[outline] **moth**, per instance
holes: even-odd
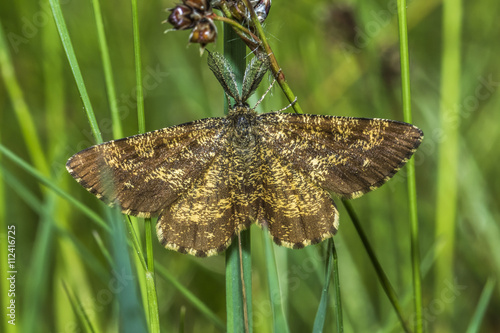
[[[147,218],[158,216],[156,227],[159,242],[168,249],[201,257],[214,255],[225,250],[237,234],[254,223],[268,230],[276,244],[296,249],[319,242],[334,235],[339,227],[339,215],[330,193],[342,198],[356,198],[379,187],[387,181],[408,161],[423,139],[422,130],[410,124],[389,120],[275,112],[259,114],[246,103],[261,81],[269,67],[269,60],[254,57],[246,68],[240,93],[234,74],[228,61],[217,52],[208,54],[208,64],[223,88],[228,99],[233,98],[234,102],[226,117],[203,119],[93,146],[72,156],[66,164],[67,170],[82,186],[110,206],[118,206],[124,214]]]

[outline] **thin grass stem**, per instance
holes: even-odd
[[[85,308],[77,296],[74,295],[74,293],[71,293],[66,283],[62,281],[63,288],[69,300],[74,313],[76,314],[80,322],[80,325],[84,327],[84,332],[91,333],[97,332],[96,331],[90,319],[85,310]]]
[[[343,203],[363,244],[372,264],[373,264],[375,270],[378,278],[397,315],[400,321],[401,325],[405,332],[410,332],[410,330],[405,322],[403,314],[395,291],[393,287],[380,264],[378,259],[369,242],[368,238],[364,232],[362,228],[361,224],[358,218],[350,201],[346,200],[342,200]]]
[[[142,76],[142,62],[141,57],[140,36],[140,32],[138,18],[138,13],[137,0],[131,0],[132,10],[133,31],[134,41],[134,56],[135,62],[136,84],[137,111],[138,121],[138,127],[139,133],[143,133],[146,131],[145,124],[144,97],[143,93]]]
[[[208,307],[195,295],[187,288],[182,285],[167,269],[160,264],[161,263],[156,262],[156,266],[157,270],[159,276],[164,279],[181,293],[187,300],[205,316],[221,331],[225,331],[225,326],[223,321]]]
[[[478,304],[467,329],[466,333],[476,333],[481,331],[481,325],[488,308],[488,305],[493,294],[496,282],[496,279],[492,277],[489,277],[482,291],[479,299]]]
[[[113,136],[115,138],[119,138],[123,137],[123,131],[118,109],[115,85],[113,76],[113,72],[106,37],[99,0],[92,0],[94,10],[95,20],[97,30],[103,69],[105,75],[105,79],[112,122]]]
[[[339,274],[338,258],[334,241],[332,239],[332,253],[333,261],[334,285],[335,289],[334,293],[335,297],[336,322],[337,326],[337,333],[341,333],[344,331],[343,318],[343,311],[341,299],[340,281]]]
[[[411,159],[406,165],[410,221],[411,257],[413,281],[414,311],[414,332],[421,333],[423,329],[422,322],[422,299],[421,282],[420,259],[419,236],[416,185],[414,159]],[[410,73],[408,40],[407,29],[406,0],[398,0],[398,17],[400,45],[401,72],[402,90],[402,96],[404,116],[404,120],[410,124],[412,121],[410,79]]]
[[[322,290],[321,294],[320,303],[317,310],[312,332],[315,333],[319,333],[323,332],[329,308],[328,306],[329,296],[329,290],[334,262],[333,258],[334,242],[332,237],[327,242],[327,248],[325,274],[325,279]],[[337,317],[337,322],[339,319]]]
[[[282,294],[282,289],[279,278],[273,242],[269,234],[268,230],[264,230],[263,235],[265,247],[265,258],[267,275],[268,279],[270,299],[273,318],[273,332],[290,332],[286,316],[285,317],[284,300]]]
[[[250,230],[245,230],[240,233],[241,245],[241,253],[236,241],[226,250],[226,298],[227,320],[227,332],[253,332],[251,317],[252,319],[251,299],[252,299],[251,276],[251,261],[250,238]],[[237,38],[237,34],[225,24],[224,29],[224,55],[231,64],[236,77],[236,83],[241,84],[246,63],[245,59],[246,51],[245,45],[241,40]],[[225,99],[225,113],[229,107]],[[245,322],[245,310],[249,321]],[[243,297],[243,288],[245,288],[245,297]],[[241,271],[243,271],[243,277],[241,277]]]
[[[76,83],[81,97],[83,101],[88,120],[95,139],[98,144],[103,142],[102,136],[94,113],[82,75],[71,41],[69,34],[62,12],[59,0],[49,0],[58,31],[67,57]]]
[[[152,234],[151,229],[153,228],[151,218],[145,218],[145,231],[147,258],[147,268],[145,271],[147,296],[148,314],[148,320],[150,332],[159,332],[160,330],[158,307],[157,294],[155,284],[154,260]],[[140,35],[137,0],[131,0],[134,42],[134,53],[136,77],[136,93],[137,107],[138,127],[139,133],[146,133],[145,120],[144,99],[142,79],[142,69],[141,50]]]

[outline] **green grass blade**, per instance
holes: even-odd
[[[103,141],[88,94],[84,82],[76,57],[65,21],[62,12],[60,4],[58,0],[49,0],[58,31],[67,57],[76,83],[81,97],[83,101],[88,120],[90,124],[96,143],[102,143]]]
[[[225,331],[225,325],[223,321],[195,295],[187,288],[182,285],[169,271],[158,263],[157,262],[155,266],[159,276],[168,281],[171,286],[175,288],[196,308],[205,316],[214,323],[217,328],[222,331]]]
[[[160,332],[159,316],[157,296],[155,284],[155,275],[148,270],[146,273],[146,284],[147,290],[148,308],[149,314],[147,319],[149,324],[149,332]]]
[[[329,309],[328,302],[330,297],[329,294],[329,290],[332,274],[333,272],[334,295],[335,313],[336,317],[335,319],[337,332],[343,332],[343,319],[340,289],[340,284],[338,272],[338,260],[334,240],[332,238],[327,241],[327,251],[326,258],[327,258],[325,270],[325,281],[323,287],[319,306],[316,315],[313,328],[313,331],[318,333],[323,332],[325,323]]]
[[[12,191],[16,192],[31,209],[39,215],[43,215],[43,203],[36,195],[13,174],[0,164],[0,180],[5,180],[5,183],[9,186]],[[105,281],[105,277],[107,273],[102,264],[96,258],[92,252],[87,249],[77,237],[73,234],[55,224],[55,227],[59,237],[70,239],[73,246],[76,248],[80,258],[85,258],[85,260],[91,268],[100,277],[102,281]],[[93,231],[98,244],[109,263],[113,262],[112,261],[103,244],[97,231]]]
[[[139,272],[134,272],[132,268],[129,249],[126,236],[124,219],[122,214],[117,209],[106,209],[112,230],[110,237],[115,272],[123,277],[129,283],[124,283],[120,286],[124,288],[116,295],[119,307],[119,323],[120,331],[125,333],[146,332],[146,322],[143,309],[138,297],[136,276]]]
[[[138,125],[139,133],[143,133],[146,131],[145,126],[144,98],[143,94],[142,75],[142,63],[141,59],[140,38],[139,24],[138,19],[138,15],[137,0],[131,0],[132,10],[133,29],[134,43],[135,68],[136,78],[136,93],[137,103],[138,121]]]
[[[12,173],[6,168],[5,168],[0,159],[0,180],[3,180],[10,188],[12,190],[17,193],[30,208],[39,215],[42,214],[42,201],[37,197],[33,191],[29,189]],[[3,213],[6,210],[2,210]]]
[[[141,274],[138,274],[138,283],[142,298],[143,309],[148,323],[150,323],[149,318],[151,316],[150,312],[151,308],[149,298],[153,297],[148,295],[151,286],[147,286],[151,281],[147,282],[148,269],[144,254],[142,250],[142,245],[139,237],[134,226],[134,222],[137,224],[142,222],[145,220],[138,218],[131,218],[130,216],[126,216],[127,223],[129,234],[131,235],[130,240],[131,245],[136,255],[133,257],[136,268],[139,272],[138,266],[142,268]],[[157,298],[152,301],[157,303]]]
[[[63,288],[69,300],[71,305],[74,312],[80,320],[80,327],[83,326],[85,332],[92,333],[96,332],[90,320],[85,311],[84,307],[78,298],[73,294],[69,291],[68,287],[64,281],[62,281]]]
[[[145,272],[145,281],[147,293],[148,321],[150,332],[159,332],[160,330],[158,306],[154,275],[155,275],[154,266],[153,245],[151,228],[153,228],[150,217],[149,219],[145,219],[145,230],[147,258],[147,269]],[[142,66],[140,40],[137,0],[131,0],[132,12],[134,43],[134,52],[136,79],[136,95],[137,105],[138,127],[139,133],[144,133],[146,130],[145,123],[144,100],[142,78]]]
[[[267,230],[261,234],[263,235],[265,246],[265,256],[266,268],[269,286],[270,299],[273,318],[273,332],[290,332],[289,326],[285,316],[283,305],[284,303],[282,295],[280,283],[278,275],[277,267],[273,245],[271,238]]]
[[[466,333],[475,333],[480,332],[482,322],[489,304],[492,294],[493,296],[494,288],[496,283],[495,279],[490,277],[487,281],[484,287],[482,292],[477,306],[470,323],[467,329]]]
[[[327,248],[325,274],[325,281],[321,293],[321,297],[314,321],[313,332],[315,333],[319,333],[323,332],[327,315],[329,310],[328,301],[330,298],[329,293],[329,289],[332,276],[333,271],[333,280],[335,296],[335,311],[336,316],[335,321],[337,324],[337,332],[344,332],[344,327],[342,315],[342,304],[340,298],[340,284],[338,270],[337,252],[335,248],[335,243],[331,237],[327,242]]]
[[[27,272],[31,279],[32,283],[28,284],[23,292],[24,306],[23,310],[26,315],[23,324],[23,332],[38,332],[38,323],[42,321],[43,315],[42,311],[43,307],[47,302],[47,298],[50,272],[46,269],[50,264],[54,251],[54,241],[55,231],[53,219],[53,214],[56,197],[50,194],[45,197],[45,202],[42,203],[42,212],[40,216],[40,223],[35,242],[32,250],[31,263]]]
[[[106,246],[103,240],[98,232],[94,230],[92,234],[93,234],[95,240],[102,254],[106,260],[109,266],[112,266],[113,264],[113,260],[111,255],[106,247]]]
[[[96,26],[98,34],[99,43],[105,78],[109,104],[111,113],[113,133],[113,138],[119,138],[123,137],[123,131],[118,109],[116,93],[111,61],[110,58],[107,41],[105,33],[99,0],[92,0],[94,11]]]
[[[145,235],[146,239],[147,261],[146,282],[148,305],[148,321],[150,326],[150,332],[160,332],[159,315],[157,295],[156,291],[155,282],[155,273],[154,264],[152,230],[154,226],[151,222],[150,218],[145,219]]]
[[[409,203],[411,231],[411,256],[413,280],[414,312],[414,332],[421,333],[423,329],[422,314],[422,301],[419,241],[416,184],[414,159],[411,159],[407,164],[406,168],[407,172],[408,196]],[[412,121],[411,105],[410,72],[407,28],[406,5],[406,0],[398,0],[398,17],[400,45],[401,72],[402,90],[402,96],[404,115],[404,120],[410,124]]]
[[[328,244],[326,265],[325,272],[325,279],[321,294],[320,303],[315,318],[312,332],[317,333],[323,332],[325,322],[327,317],[328,307],[329,293],[329,289],[333,267],[333,253],[334,245],[333,240],[331,237],[327,242]]]
[[[88,248],[88,245],[84,245],[74,234],[59,226],[57,220],[61,218],[50,212],[54,219],[49,225],[52,231],[56,231],[58,236],[58,242],[52,242],[55,244],[60,244],[62,248],[66,250],[66,255],[75,249],[75,255],[79,258],[84,258],[87,265],[103,282],[109,281],[109,272]],[[44,216],[44,205],[29,188],[24,185],[16,176],[0,165],[0,173],[5,180],[7,185],[23,199],[30,208],[40,216]],[[37,241],[34,248],[32,258],[34,264],[31,265],[32,269],[30,276],[40,276],[42,272],[33,270],[41,261],[43,269],[44,258],[48,243],[53,244],[49,240],[43,241]],[[29,302],[25,302],[35,309],[28,309],[31,315],[35,315],[39,308],[44,309],[39,304],[40,293],[33,292],[31,288],[27,290]],[[72,278],[72,274],[79,273],[79,266],[76,260],[72,260],[72,266],[71,273],[64,278]],[[80,295],[88,295],[84,287],[81,283],[84,274],[79,274],[80,282],[78,290]],[[41,226],[37,235],[42,240],[41,235],[50,235],[54,232],[47,233],[41,228],[46,228],[47,222]],[[25,331],[34,330],[28,326],[23,327]],[[71,244],[71,248],[65,247],[64,244]],[[54,295],[52,299],[54,303],[57,302]],[[55,256],[51,253],[49,260]],[[35,280],[42,280],[42,278],[38,278]],[[48,288],[42,288],[43,291]]]
[[[443,5],[441,74],[440,101],[440,134],[442,138],[438,147],[437,180],[437,185],[435,223],[435,236],[437,241],[444,245],[436,264],[434,298],[439,297],[445,281],[453,281],[454,274],[453,270],[454,262],[455,238],[457,214],[458,178],[459,154],[460,118],[457,106],[462,102],[460,97],[462,62],[461,58],[462,2],[457,0],[444,0]],[[453,304],[449,304],[435,325],[436,331],[449,331],[453,310]]]
[[[44,176],[44,175],[27,163],[13,153],[4,146],[0,144],[0,152],[4,154],[8,158],[25,170],[30,174],[36,178],[39,182],[46,186],[53,191],[58,195],[72,204],[77,208],[83,213],[105,230],[109,232],[110,228],[104,220],[92,210],[87,207],[56,185],[55,186],[54,181]]]
[[[131,235],[131,240],[133,248],[137,255],[140,261],[142,267],[144,271],[147,271],[147,265],[145,259],[144,260],[145,257],[142,250],[139,238],[136,231],[134,227],[130,216],[126,216],[127,222],[127,224],[129,228],[129,232]]]
[[[65,59],[61,55],[63,51],[59,38],[55,38],[57,35],[57,29],[55,23],[51,19],[51,22],[45,26],[41,33],[43,49],[43,80],[49,84],[43,84],[43,95],[45,100],[43,105],[46,124],[50,124],[50,130],[47,131],[45,127],[40,127],[40,133],[47,136],[46,144],[47,158],[50,161],[55,161],[60,157],[62,152],[60,146],[62,142],[68,142],[68,134],[66,130],[68,122],[67,110],[66,106],[67,100],[60,97],[65,95],[67,90],[67,86],[63,69],[67,64]]]
[[[343,318],[343,311],[341,299],[340,283],[339,272],[338,259],[334,241],[332,239],[332,250],[333,268],[334,276],[335,300],[336,319],[337,329],[337,333],[341,333],[344,331]]]
[[[6,41],[2,25],[0,22],[0,69],[5,86],[12,102],[14,111],[16,116],[29,153],[33,163],[40,172],[46,176],[49,176],[49,167],[40,143],[41,141],[37,132],[34,119],[33,118],[26,102],[22,91],[15,75],[15,71]]]
[[[241,255],[242,259],[240,264],[240,256],[238,238],[233,243],[226,251],[226,297],[227,319],[227,330],[229,333],[234,332],[252,332],[251,285],[251,261],[250,238],[250,231],[247,230],[240,233],[241,245]],[[231,28],[225,26],[224,31],[224,55],[231,64],[232,68],[235,73],[237,84],[241,84],[245,67],[245,63],[246,49],[245,45]],[[243,290],[245,291],[246,301],[246,306],[244,303]],[[241,277],[241,270],[243,270],[243,280]],[[244,287],[242,284],[242,279],[244,282]]]
[[[358,234],[373,265],[376,272],[378,278],[385,292],[396,312],[396,313],[405,332],[410,332],[410,330],[407,326],[402,311],[401,306],[397,298],[396,293],[393,287],[380,264],[378,259],[369,242],[367,237],[362,228],[359,220],[350,201],[346,200],[342,200],[343,203],[353,223]]]

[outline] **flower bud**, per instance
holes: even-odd
[[[207,18],[202,18],[196,25],[192,31],[190,37],[190,42],[195,43],[199,43],[203,47],[209,43],[215,42],[217,35],[217,31],[215,26],[212,20]]]
[[[169,10],[172,12],[168,18],[168,22],[177,30],[183,30],[192,28],[195,24],[191,18],[193,12],[191,8],[183,5],[180,5],[176,7]]]

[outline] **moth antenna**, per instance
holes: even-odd
[[[298,98],[296,96],[295,99],[288,105],[287,106],[276,111],[274,112],[282,112],[291,107],[296,103]],[[296,110],[295,113],[297,113]]]
[[[267,89],[261,98],[257,101],[255,105],[252,109],[253,110],[255,110],[257,107],[263,100],[269,92],[273,86],[276,81],[276,78],[274,78],[271,84]]]

